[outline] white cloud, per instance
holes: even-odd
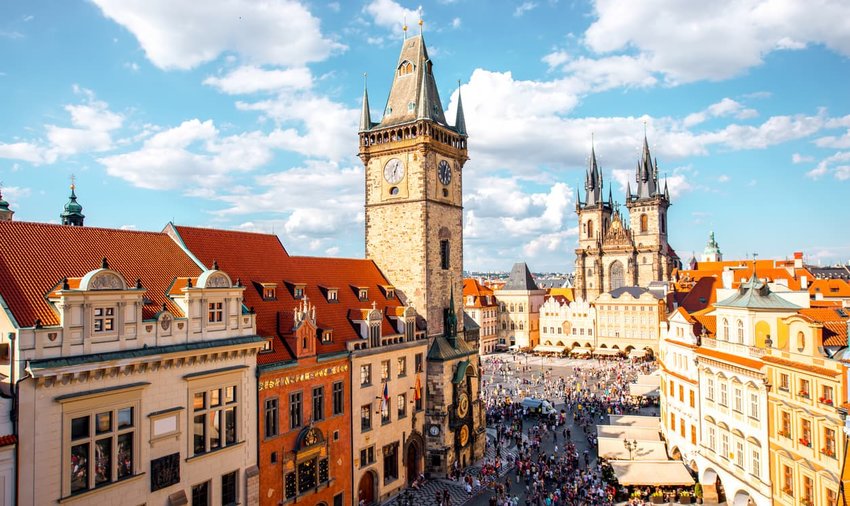
[[[521,17],[527,12],[531,11],[537,7],[537,3],[530,1],[525,1],[517,6],[513,14],[516,17]]]
[[[807,172],[806,176],[812,179],[817,179],[832,172],[833,177],[838,180],[843,181],[850,179],[850,151],[839,151],[832,155],[825,158],[818,163],[816,167]]]
[[[0,158],[19,160],[35,164],[49,163],[44,149],[40,146],[31,142],[15,142],[13,143],[0,143]]]
[[[850,130],[849,130],[841,136],[826,136],[815,140],[815,144],[820,147],[839,149],[845,149],[850,148]]]
[[[98,159],[109,175],[123,179],[138,187],[152,189],[182,189],[187,193],[205,196],[209,195],[208,189],[226,187],[234,174],[253,170],[268,163],[272,157],[272,149],[280,143],[281,132],[276,130],[267,135],[260,132],[249,132],[222,138],[211,120],[203,121],[193,119],[184,122],[179,126],[162,131],[148,138],[139,149]]]
[[[305,6],[293,0],[268,0],[260,2],[248,0],[209,0],[202,2],[175,2],[171,0],[93,0],[107,17],[129,30],[137,39],[151,62],[161,69],[189,69],[213,60],[226,53],[236,53],[249,63],[289,66],[301,66],[308,62],[322,61],[335,51],[342,50],[346,47],[321,34],[319,19],[313,16]]]
[[[814,157],[805,155],[802,155],[798,153],[793,153],[792,156],[792,163],[796,164],[805,163],[809,162],[814,161]]]
[[[138,64],[134,62],[127,62],[122,66],[127,69],[133,72],[138,72],[140,68]]]
[[[294,90],[301,90],[311,88],[313,79],[310,70],[304,67],[298,67],[281,70],[268,70],[255,66],[241,66],[221,77],[209,76],[202,83],[214,87],[227,94],[247,94],[261,91]]]
[[[561,66],[570,60],[570,54],[563,50],[556,50],[542,57],[542,61],[547,64],[550,70],[554,69]]]
[[[730,181],[731,179],[728,175],[722,174],[717,179],[718,182],[722,183],[726,183]]]
[[[717,118],[730,116],[739,119],[750,119],[756,117],[758,114],[756,110],[747,108],[742,104],[730,98],[724,98],[719,102],[712,104],[704,110],[696,113],[689,114],[683,121],[684,126],[689,127],[697,125],[705,121],[710,118]]]
[[[462,23],[462,22],[461,18],[457,17],[455,17],[454,19],[453,17],[451,24],[452,28],[456,29],[460,27]]]
[[[406,22],[408,26],[412,26],[420,20],[421,13],[419,10],[409,9],[392,0],[372,0],[364,7],[364,11],[372,17],[373,22],[377,25],[391,30],[397,33],[401,33],[403,24]]]
[[[590,49],[600,54],[622,51],[636,52],[648,58],[652,70],[663,73],[670,82],[685,82],[704,79],[725,79],[741,73],[747,69],[761,64],[765,56],[775,50],[799,49],[810,43],[822,44],[843,55],[850,55],[850,25],[834,21],[850,17],[850,4],[842,0],[814,0],[810,2],[794,0],[720,0],[712,2],[669,0],[658,0],[654,2],[634,2],[630,0],[596,0],[595,5],[596,20],[585,32],[584,41]]]

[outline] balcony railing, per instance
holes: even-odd
[[[701,341],[703,347],[714,349],[728,353],[741,356],[747,356],[753,358],[761,358],[765,353],[764,349],[737,343],[704,337]]]

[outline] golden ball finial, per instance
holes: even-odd
[[[424,23],[423,19],[420,18],[418,22],[419,26],[422,26]]]
[[[408,29],[408,27],[405,23],[402,28],[405,33]]]

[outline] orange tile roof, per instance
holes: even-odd
[[[695,332],[699,335],[704,327],[708,337],[712,337],[716,336],[716,317],[710,314],[713,310],[713,308],[708,308],[703,310],[692,313],[691,317],[698,322],[698,326],[695,326]]]
[[[492,289],[483,285],[473,278],[464,278],[463,285],[464,307],[476,307],[474,308],[491,307],[496,306],[497,302]],[[467,298],[470,296],[474,297],[472,306],[467,303]],[[492,302],[488,305],[483,297],[490,296]]]
[[[850,284],[847,280],[841,279],[813,279],[808,288],[809,293],[814,295],[819,293],[826,297],[850,297]]]
[[[763,361],[743,357],[729,353],[708,348],[701,346],[696,349],[698,354],[716,359],[734,363],[741,366],[760,370],[763,365]]]
[[[398,298],[388,299],[381,287],[391,285],[372,260],[290,256],[275,235],[175,226],[176,240],[182,241],[197,259],[208,266],[216,259],[220,268],[234,279],[239,278],[247,288],[244,294],[245,305],[256,310],[257,334],[266,337],[274,337],[272,352],[258,354],[258,362],[262,364],[293,359],[292,353],[277,335],[289,335],[294,308],[301,303],[295,299],[285,281],[296,279],[305,285],[304,292],[310,302],[315,305],[318,328],[334,331],[332,343],[320,343],[316,346],[320,354],[345,351],[347,341],[360,338],[359,332],[349,317],[349,311],[372,310],[372,304],[385,315],[382,330],[385,335],[397,333],[386,314],[396,314],[401,303]],[[276,300],[263,300],[262,283],[277,283]],[[328,302],[327,287],[338,287],[337,302]],[[368,288],[368,299],[364,301],[358,299],[357,287]]]
[[[680,304],[689,314],[712,306],[716,301],[716,287],[720,285],[718,278],[710,276],[699,279],[683,299]]]
[[[810,372],[824,376],[831,377],[838,377],[842,372],[831,369],[813,365],[801,363],[796,361],[785,359],[778,357],[769,355],[765,355],[762,360],[769,363],[773,363],[794,369]]]
[[[38,318],[43,325],[59,325],[59,314],[46,297],[64,277],[78,278],[101,266],[101,258],[107,257],[110,268],[120,273],[131,287],[138,278],[147,291],[145,295],[151,302],[143,307],[143,318],[150,318],[161,310],[163,303],[174,315],[183,316],[182,310],[165,294],[176,277],[196,276],[202,271],[167,235],[160,233],[86,227],[77,227],[27,222],[0,222],[0,293],[20,326],[31,327]]]
[[[848,341],[847,322],[850,317],[850,310],[834,307],[830,308],[808,308],[799,310],[798,313],[809,320],[823,325],[823,346],[847,346]]]
[[[548,294],[552,296],[559,296],[564,297],[567,301],[572,302],[575,300],[574,292],[574,288],[552,288],[548,290]]]

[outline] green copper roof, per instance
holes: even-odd
[[[466,375],[466,371],[470,365],[470,361],[468,359],[458,363],[453,380],[452,379],[453,384],[458,384],[462,382]]]
[[[442,361],[446,361],[469,356],[478,352],[466,343],[465,339],[455,338],[455,347],[450,343],[446,337],[440,335],[435,337],[428,352],[428,360]]]
[[[2,193],[0,193],[0,211],[10,211],[9,207],[9,203],[2,198]]]
[[[80,215],[82,211],[82,207],[77,201],[77,197],[75,194],[75,189],[72,184],[71,190],[71,194],[69,198],[69,201],[65,204],[64,209],[63,216],[76,215]]]
[[[794,304],[771,292],[767,283],[760,280],[754,271],[752,276],[748,282],[741,284],[737,292],[733,295],[722,301],[716,302],[715,307],[726,307],[756,309],[769,309],[792,310],[802,309],[798,305]]]

